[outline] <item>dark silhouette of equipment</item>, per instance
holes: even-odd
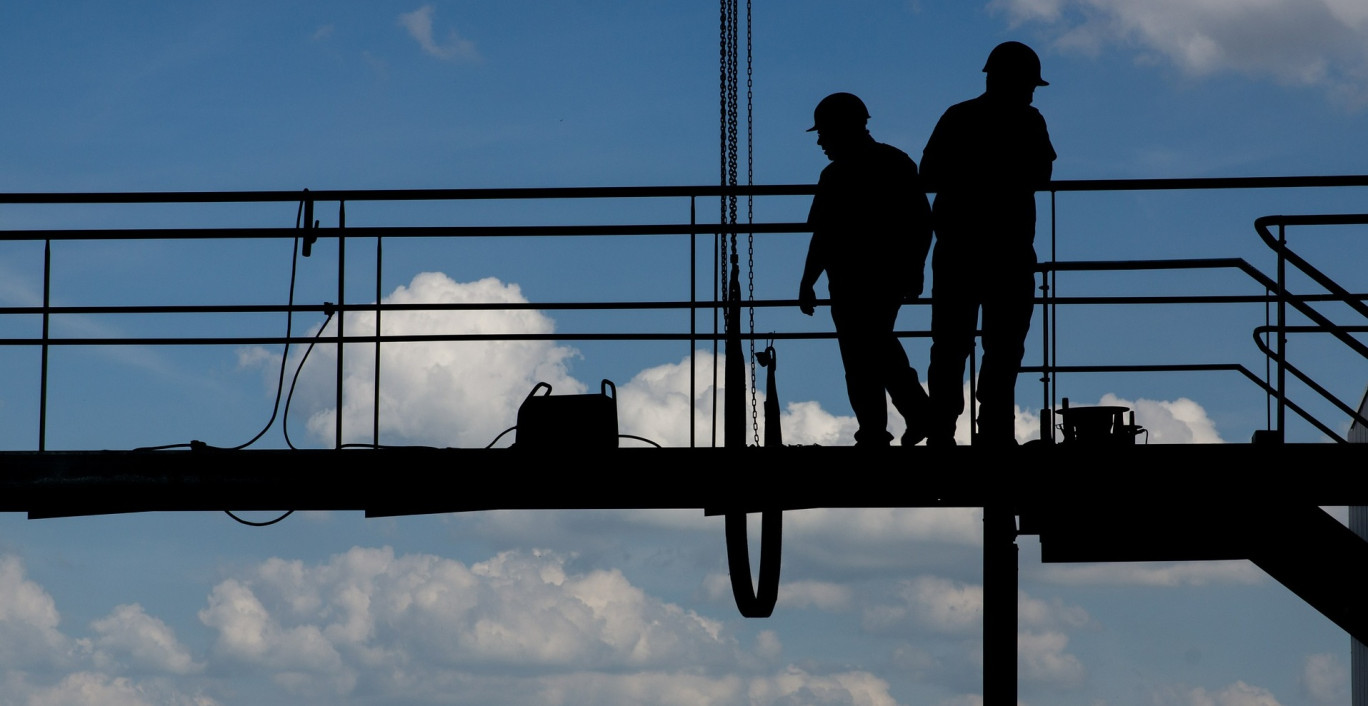
[[[1064,442],[1082,445],[1104,446],[1119,445],[1134,445],[1136,437],[1141,433],[1146,433],[1145,429],[1135,424],[1134,412],[1123,406],[1112,406],[1070,407],[1068,399],[1064,397],[1062,406],[1057,412],[1060,419]]]
[[[307,195],[309,190],[304,188],[305,195],[303,206],[303,229],[310,231],[317,229],[318,223],[314,218],[314,202],[312,198]],[[303,238],[301,248],[301,253],[303,257],[310,257],[312,248],[317,239],[317,235],[308,235]]]
[[[572,448],[585,449],[618,448],[618,422],[616,406],[616,387],[611,381],[603,379],[600,393],[551,396],[552,386],[544,382],[538,382],[520,407],[517,420],[515,448],[560,449]]]
[[[766,349],[756,355],[757,362],[766,369],[766,398],[764,403],[765,421],[765,432],[764,443],[766,447],[783,445],[780,417],[780,407],[777,390],[776,376],[777,362],[777,353],[771,344]]]

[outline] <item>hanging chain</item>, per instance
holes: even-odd
[[[754,335],[755,329],[754,285],[754,230],[748,230],[748,256],[747,269],[748,277],[749,325],[750,340],[749,350],[752,429],[755,446],[761,446],[758,425],[756,360]],[[746,128],[747,186],[753,186],[753,89],[751,0],[746,1]],[[747,225],[753,227],[753,194],[747,194]]]
[[[728,54],[728,42],[726,38],[731,32],[731,0],[721,0],[721,17],[718,21],[718,57],[717,61],[719,69],[717,95],[720,114],[721,135],[720,158],[717,165],[721,172],[721,184],[726,186],[726,108],[728,108],[728,74],[731,69],[726,58]],[[717,237],[719,241],[717,271],[721,273],[720,292],[723,296],[713,298],[726,298],[726,277],[726,234],[718,232]],[[718,215],[718,222],[726,223],[726,197],[719,202],[721,211]]]

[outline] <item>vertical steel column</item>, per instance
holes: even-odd
[[[1350,673],[1351,685],[1351,706],[1368,706],[1368,646],[1351,636],[1351,669]],[[1368,539],[1368,506],[1349,506],[1349,528],[1358,536]]]
[[[983,706],[1017,706],[1017,622],[1018,554],[1015,510],[1008,505],[992,504],[984,507],[983,592]]]

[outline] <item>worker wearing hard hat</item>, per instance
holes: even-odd
[[[822,171],[807,219],[812,235],[799,290],[800,311],[812,316],[817,300],[814,285],[825,271],[850,402],[858,423],[856,446],[889,446],[894,436],[888,432],[887,401],[889,397],[907,424],[900,443],[911,446],[923,439],[927,397],[899,339],[893,333],[900,305],[922,292],[924,264],[931,240],[930,207],[914,161],[903,150],[875,141],[867,129],[868,112],[862,100],[850,93],[835,93],[821,100],[815,109],[813,130],[831,163]]]
[[[976,444],[1015,445],[1014,389],[1033,310],[1036,256],[1033,245],[1036,223],[1035,192],[1049,187],[1055,155],[1043,117],[1031,104],[1036,87],[1050,85],[1042,78],[1039,56],[1024,43],[1004,42],[992,50],[985,65],[986,91],[978,97],[949,107],[941,117],[926,145],[921,164],[923,180],[934,193],[935,248],[932,257],[932,343],[928,373],[931,407],[928,445],[954,445],[955,425],[965,406],[963,387],[966,361],[972,351],[980,312],[983,352],[977,387],[978,411]]]

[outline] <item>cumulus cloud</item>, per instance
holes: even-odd
[[[221,702],[202,694],[187,694],[161,682],[140,683],[125,677],[112,676],[99,672],[81,671],[68,675],[55,685],[31,687],[20,685],[7,696],[23,700],[10,703],[23,703],[32,706],[216,706]]]
[[[718,678],[701,675],[648,673],[621,675],[599,674],[577,674],[549,677],[535,702],[541,704],[579,703],[618,705],[650,703],[671,706],[693,706],[703,704],[727,706],[895,706],[896,702],[888,692],[888,683],[867,671],[851,671],[821,675],[813,674],[796,667],[790,667],[772,676],[749,678]]]
[[[77,704],[109,704],[115,706],[215,706],[216,700],[179,687],[169,678],[196,672],[201,668],[163,622],[144,613],[138,605],[119,606],[110,615],[92,622],[93,638],[73,638],[59,631],[60,616],[54,599],[42,586],[27,578],[22,562],[17,556],[0,556],[0,666],[0,689],[6,703],[21,703],[33,706]],[[152,676],[141,680],[128,675],[139,672]]]
[[[423,342],[384,345],[381,356],[380,434],[382,443],[399,442],[440,446],[484,447],[494,441],[502,431],[516,424],[517,408],[539,381],[549,383],[556,394],[583,394],[585,386],[568,375],[565,362],[578,353],[570,348],[536,340]],[[501,311],[389,311],[382,317],[383,335],[490,334],[548,334],[554,330],[554,322],[540,312],[528,310]],[[307,427],[317,441],[331,442],[335,431],[335,346],[318,346],[308,353],[291,405],[290,417],[305,416]],[[437,272],[420,273],[383,300],[389,304],[527,303],[518,286],[490,278],[460,284]],[[373,345],[355,345],[344,351],[343,442],[370,442],[373,422],[375,361]],[[375,334],[375,312],[353,312],[346,315],[343,328],[347,334]],[[238,353],[240,362],[261,361],[261,356],[250,351]],[[289,370],[295,370],[304,352],[295,350]],[[323,328],[322,335],[335,335],[335,320]]]
[[[477,61],[481,58],[474,43],[460,36],[453,27],[449,30],[445,39],[440,41],[436,38],[433,24],[434,6],[425,5],[413,11],[401,14],[398,19],[398,24],[406,30],[413,39],[417,41],[424,52],[439,59]]]
[[[1224,443],[1202,405],[1186,398],[1180,398],[1174,401],[1157,401],[1144,399],[1126,400],[1109,393],[1102,397],[1098,404],[1104,406],[1124,406],[1134,411],[1136,424],[1146,430],[1147,434],[1142,436],[1137,442],[1174,444],[1193,443]]]
[[[1086,610],[1078,606],[1067,605],[1058,597],[1048,600],[1031,597],[1023,591],[1018,593],[1018,621],[1021,626],[1029,628],[1059,628],[1078,629],[1092,625],[1093,620]]]
[[[470,565],[428,554],[397,555],[389,548],[355,548],[318,565],[275,558],[215,586],[199,618],[217,634],[213,655],[251,674],[271,676],[280,687],[304,695],[334,694],[339,700],[458,698],[460,703],[593,704],[893,704],[886,683],[866,672],[813,673],[790,667],[775,673],[764,666],[778,658],[783,648],[776,633],[762,630],[749,650],[741,647],[720,622],[651,597],[615,570],[571,572],[565,557],[549,552],[506,552]]]
[[[55,669],[71,663],[77,646],[73,641],[58,630],[60,616],[53,598],[38,584],[28,579],[22,562],[17,556],[0,556],[0,663],[11,669]]]
[[[1300,683],[1305,694],[1314,702],[1325,704],[1338,704],[1347,702],[1349,697],[1349,671],[1339,656],[1333,653],[1321,653],[1307,656],[1304,660]]]
[[[568,365],[581,354],[574,348],[543,340],[392,342],[382,348],[379,404],[381,443],[468,447],[514,443],[518,409],[539,382],[549,383],[555,395],[598,393],[570,375]],[[712,444],[713,402],[724,403],[728,392],[720,376],[714,391],[712,369],[725,367],[725,358],[702,349],[679,360],[649,367],[615,387],[617,423],[622,445],[688,446],[691,419],[698,444]],[[529,309],[449,311],[391,311],[382,316],[384,336],[481,335],[553,335],[556,323],[545,313]],[[336,428],[336,347],[323,345],[310,350],[291,399],[287,422],[302,417],[315,443],[331,444]],[[527,304],[519,286],[492,278],[460,283],[439,272],[424,272],[383,299],[388,304]],[[1159,443],[1213,443],[1221,440],[1202,407],[1191,400],[1130,402],[1107,394],[1099,404],[1128,406],[1136,411],[1137,422],[1148,430],[1148,441]],[[357,344],[344,351],[343,443],[370,443],[373,426],[375,359],[373,345]],[[850,445],[857,426],[853,416],[831,414],[814,401],[789,402],[780,417],[785,445]],[[258,346],[238,350],[239,366],[267,369],[271,386],[276,384],[279,357]],[[1017,440],[1023,443],[1039,436],[1039,418],[1034,412],[1017,407]],[[348,312],[343,323],[348,335],[374,334],[374,312]],[[961,445],[970,443],[969,406],[957,424],[956,439]],[[890,403],[890,432],[900,436],[904,424]],[[286,370],[296,370],[305,353],[296,347]],[[336,320],[321,329],[321,336],[335,335]],[[762,439],[767,421],[760,415],[757,433]],[[763,406],[764,393],[757,390],[756,406]],[[958,532],[962,523],[952,523],[949,531]]]
[[[172,629],[163,621],[147,614],[139,604],[118,605],[111,614],[90,624],[97,636],[93,640],[95,664],[110,671],[120,672],[129,668],[141,672],[185,674],[202,671],[203,665],[194,661],[188,649],[178,641]]]
[[[533,667],[575,669],[617,667],[664,668],[677,663],[721,665],[738,659],[735,641],[722,634],[719,623],[647,596],[615,570],[568,574],[562,557],[546,553],[505,553],[471,566],[432,555],[396,556],[391,549],[355,548],[318,566],[271,558],[249,576],[229,579],[215,587],[199,619],[217,633],[216,654],[289,678],[286,684],[310,690],[325,686],[341,694],[351,693],[361,678],[386,691],[398,688],[394,670],[458,671],[476,666],[493,670]]]
[[[899,583],[893,601],[873,605],[863,610],[862,625],[866,630],[876,633],[901,632],[912,630],[928,630],[944,634],[973,634],[981,629],[983,605],[983,586],[955,582],[941,577],[922,576]]]
[[[784,513],[785,555],[789,564],[822,571],[839,570],[849,573],[878,573],[914,571],[959,563],[967,553],[975,556],[982,543],[982,513],[980,508],[812,508]]]
[[[1196,586],[1227,584],[1256,584],[1267,580],[1267,575],[1247,560],[1230,561],[1200,561],[1173,563],[1146,562],[1060,565],[1056,564],[1042,565],[1032,578],[1041,582],[1066,585],[1129,585],[1163,587]]]
[[[575,349],[544,340],[391,342],[381,352],[380,430],[382,442],[465,447],[487,446],[516,424],[518,408],[539,382],[549,383],[555,395],[584,394],[588,387],[568,374],[567,362],[580,355]],[[701,349],[691,358],[647,368],[615,388],[619,432],[665,446],[688,446],[691,414],[700,444],[710,443],[714,398],[723,403],[727,390],[720,380],[714,396],[711,371],[726,360]],[[499,311],[389,311],[381,318],[384,336],[552,334],[556,323],[540,311],[523,309]],[[323,345],[309,351],[290,403],[290,420],[303,416],[315,442],[329,444],[335,433],[335,347]],[[421,273],[383,299],[389,304],[527,303],[518,285],[489,278],[461,284],[438,272]],[[357,344],[344,351],[343,443],[369,443],[373,426],[375,356],[371,345]],[[853,443],[854,418],[830,415],[815,402],[793,403],[781,418],[786,444],[825,444]],[[258,346],[238,350],[238,365],[266,369],[273,386],[279,357]],[[343,323],[347,334],[374,334],[374,312],[348,312]],[[305,351],[295,349],[287,370],[297,369]],[[336,322],[329,322],[319,333],[335,336]],[[624,438],[623,446],[641,443]],[[765,420],[758,420],[763,437]]]
[[[1034,632],[1027,631],[1019,633],[1017,643],[1019,676],[1023,681],[1063,690],[1073,689],[1082,685],[1086,677],[1086,671],[1079,659],[1065,651],[1069,640],[1068,635],[1055,631]]]
[[[1201,687],[1170,687],[1152,694],[1151,701],[1158,706],[1280,706],[1279,702],[1268,689],[1250,685],[1242,681],[1238,681],[1214,691]]]
[[[989,6],[1005,12],[1015,24],[1030,22],[1046,26],[1059,50],[1095,53],[1118,45],[1134,49],[1140,60],[1165,62],[1197,78],[1227,71],[1269,78],[1284,84],[1321,87],[1336,97],[1360,105],[1368,101],[1368,5],[1356,0],[1051,0],[994,0]]]
[[[841,611],[849,608],[853,597],[853,590],[848,586],[831,582],[804,580],[781,583],[779,589],[779,599],[786,608],[798,608],[811,607],[827,611]]]

